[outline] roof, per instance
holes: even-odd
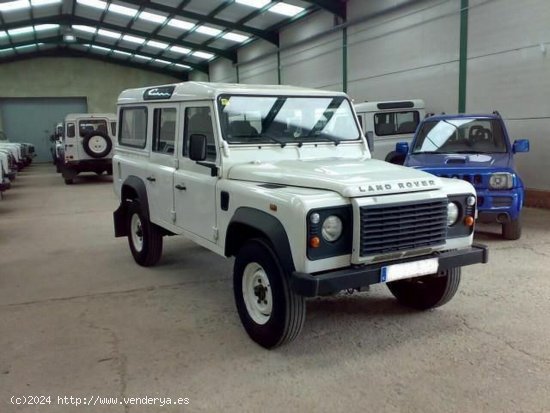
[[[409,99],[407,100],[379,101],[371,101],[360,103],[354,105],[356,111],[369,112],[375,112],[391,110],[418,109],[425,109],[425,102],[421,99]]]
[[[222,83],[194,82],[185,82],[181,83],[153,86],[143,88],[129,89],[124,91],[119,95],[118,102],[120,104],[139,102],[144,102],[144,92],[166,88],[174,88],[170,98],[164,99],[155,99],[154,101],[164,100],[175,101],[179,101],[197,99],[213,99],[222,94],[272,95],[278,95],[282,94],[300,96],[347,96],[345,93],[283,85],[254,85]]]
[[[66,123],[68,121],[77,120],[82,118],[89,119],[102,118],[106,118],[112,120],[116,120],[117,116],[113,113],[71,113],[66,115],[65,119]]]
[[[0,63],[16,61],[36,57],[86,57],[167,74],[186,80],[191,69],[208,73],[210,61],[222,57],[236,62],[238,48],[257,39],[261,39],[279,46],[279,29],[322,8],[344,19],[346,12],[345,0],[287,0],[281,1],[259,0],[14,0],[0,1]]]

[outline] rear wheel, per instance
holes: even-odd
[[[518,215],[518,218],[507,223],[502,224],[502,234],[505,239],[512,240],[516,240],[520,239],[522,231],[521,216],[522,215]]]
[[[153,266],[158,263],[162,255],[163,237],[159,227],[152,223],[146,218],[138,201],[134,200],[129,204],[128,211],[128,238],[129,246],[135,261],[142,266]]]
[[[425,310],[443,305],[450,301],[457,292],[461,277],[461,267],[449,269],[445,271],[441,274],[437,274],[395,281],[387,283],[388,288],[401,304],[413,308],[420,310]]]
[[[237,309],[242,323],[250,338],[263,347],[271,349],[292,341],[297,337],[303,326],[305,319],[306,307],[304,297],[298,295],[291,289],[287,275],[281,267],[275,254],[269,244],[260,238],[249,241],[242,247],[237,255],[234,266],[234,292]]]

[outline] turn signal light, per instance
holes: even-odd
[[[473,226],[474,224],[474,218],[471,216],[466,216],[464,219],[464,224],[469,227]]]
[[[310,246],[313,248],[318,248],[320,245],[320,238],[316,236],[310,238]]]

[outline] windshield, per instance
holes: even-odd
[[[461,119],[449,119],[437,121],[427,121],[423,123],[417,135],[412,152],[413,154],[424,153],[506,153],[507,149],[502,128],[499,120],[493,119],[459,118]]]
[[[234,96],[224,95],[219,98],[219,104],[222,130],[225,140],[230,143],[241,144],[278,143],[282,146],[288,143],[299,143],[321,141],[333,142],[337,144],[344,141],[360,140],[360,131],[356,123],[349,101],[343,97],[302,97],[280,96]]]

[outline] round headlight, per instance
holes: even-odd
[[[342,233],[343,227],[341,219],[335,215],[331,215],[324,220],[322,227],[322,235],[325,240],[329,242],[333,242],[339,239]]]
[[[447,221],[447,225],[450,226],[454,225],[458,220],[459,216],[459,209],[458,205],[454,202],[449,202],[448,205],[448,209],[447,214],[448,212]]]
[[[468,196],[466,200],[466,204],[471,207],[472,206],[474,206],[476,202],[476,200],[475,196],[471,195],[469,196]]]

